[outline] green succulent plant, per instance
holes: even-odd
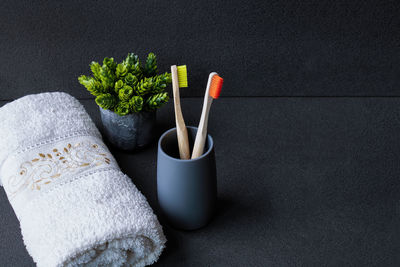
[[[113,58],[104,58],[102,65],[94,61],[90,65],[92,76],[81,75],[78,80],[90,93],[96,97],[95,101],[101,108],[110,110],[122,116],[132,113],[136,113],[144,111],[152,111],[157,109],[170,100],[168,94],[165,90],[167,85],[171,83],[171,73],[158,74],[157,62],[156,55],[152,53],[149,54],[143,67],[140,63],[139,57],[133,53],[129,53],[125,59],[120,63],[115,62]]]

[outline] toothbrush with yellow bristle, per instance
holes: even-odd
[[[203,106],[202,113],[194,145],[192,156],[191,158],[194,159],[200,157],[203,153],[206,138],[207,134],[207,129],[209,113],[210,109],[213,99],[217,99],[219,96],[222,88],[223,82],[223,78],[220,77],[216,72],[212,72],[209,76]]]
[[[187,76],[187,70],[186,65],[179,66],[173,65],[171,68],[172,85],[173,89],[174,106],[175,112],[176,128],[178,143],[180,158],[184,160],[190,159],[190,151],[187,131],[181,110],[179,88],[188,87]]]

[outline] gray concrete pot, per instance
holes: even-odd
[[[175,127],[164,133],[159,139],[158,148],[157,171],[157,192],[159,204],[165,216],[172,225],[177,228],[187,230],[192,230],[200,228],[206,225],[211,219],[216,208],[217,200],[217,189],[216,170],[213,139],[208,135],[203,155],[198,158],[191,160],[183,160],[179,159],[179,154]],[[193,141],[196,135],[197,128],[193,127],[187,127],[190,144],[191,149],[193,146]]]
[[[129,114],[124,116],[120,116],[112,111],[100,108],[101,118],[106,136],[111,143],[118,148],[124,150],[135,150],[144,147],[153,141],[155,137],[156,111],[152,112],[144,112]]]

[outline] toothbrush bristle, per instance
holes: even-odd
[[[219,96],[222,88],[223,82],[223,78],[217,75],[214,75],[212,78],[211,84],[210,86],[209,95],[215,99],[217,99]]]
[[[188,87],[187,70],[187,69],[186,65],[180,65],[182,66],[177,66],[177,70],[179,86],[180,88],[187,87]]]

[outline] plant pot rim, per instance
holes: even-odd
[[[154,113],[158,110],[146,111],[141,111],[137,113],[129,113],[125,115],[122,115],[122,116],[118,114],[111,110],[107,109],[103,109],[102,107],[98,106],[100,110],[101,110],[105,112],[112,113],[119,116],[119,117],[123,117],[131,115],[139,115],[145,113]]]

